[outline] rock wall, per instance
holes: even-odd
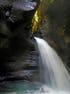
[[[38,67],[36,62],[34,62],[33,56],[35,56],[30,54],[34,51],[35,51],[35,48],[30,39],[31,34],[32,20],[34,14],[39,4],[39,0],[33,0],[35,1],[29,0],[0,0],[0,78],[1,82],[3,80],[14,79],[12,78],[17,79],[27,79],[31,80],[30,75],[33,76],[33,74],[31,74],[36,72],[32,71],[37,69],[37,67]]]

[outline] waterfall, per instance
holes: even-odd
[[[51,88],[55,88],[59,90],[70,90],[70,76],[63,63],[61,59],[57,54],[53,48],[51,47],[50,46],[45,40],[35,37],[35,39],[37,43],[40,54],[40,60],[38,61],[40,61],[39,65],[40,67],[40,71],[42,82],[43,82],[48,86]]]

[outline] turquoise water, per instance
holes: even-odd
[[[0,94],[70,94],[70,92],[66,91],[60,91],[54,90],[48,87],[47,86],[42,84],[42,83],[35,82],[21,81],[12,81],[14,82],[6,81],[8,82],[4,82],[0,83]]]
[[[8,81],[0,83],[0,94],[27,94],[28,93],[33,94],[33,92],[39,89],[41,85],[41,84],[35,82],[34,84],[34,82],[22,81]]]

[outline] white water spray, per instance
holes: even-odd
[[[49,87],[52,88],[64,91],[69,91],[70,89],[70,76],[63,63],[59,56],[57,54],[52,48],[53,47],[48,46],[50,45],[44,40],[36,37],[35,38],[37,42],[38,47],[40,54],[40,58],[41,56],[40,61],[40,69],[42,81]]]
[[[42,81],[43,82],[45,83],[35,82],[34,83],[28,82],[23,83],[25,82],[23,81],[19,81],[16,83],[12,82],[8,83],[10,82],[5,83],[4,89],[5,89],[5,86],[8,92],[9,91],[9,92],[3,93],[0,92],[0,94],[70,94],[70,76],[65,67],[62,61],[55,51],[51,48],[47,42],[42,39],[38,38],[35,37],[35,38],[37,42],[40,53],[40,70]],[[13,92],[10,92],[9,90],[10,90]],[[4,91],[5,92],[5,90],[1,89]],[[17,91],[14,91],[15,90]]]

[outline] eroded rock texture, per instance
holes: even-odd
[[[31,53],[35,51],[34,45],[30,40],[31,32],[31,26],[32,26],[31,24],[33,16],[39,4],[39,0],[0,0],[0,77],[1,75],[0,79],[3,80],[11,79],[12,78],[19,79],[21,78],[26,80],[27,79],[33,79],[29,77],[32,77],[35,72],[33,71],[37,69],[37,64],[33,58],[35,57],[35,55],[31,55]],[[32,50],[33,48],[34,50]]]

